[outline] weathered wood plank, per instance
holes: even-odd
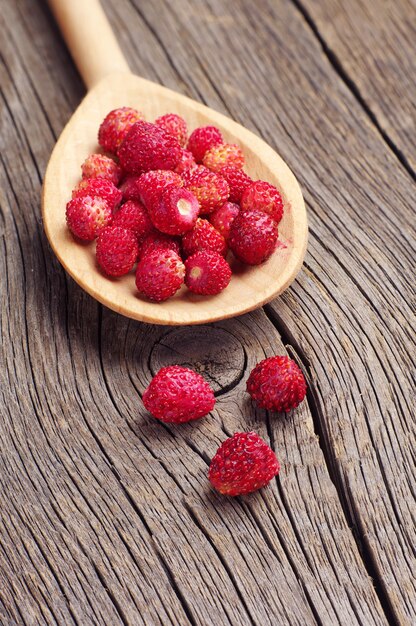
[[[3,61],[0,65],[2,94],[1,242],[0,261],[6,286],[1,292],[2,363],[0,391],[4,415],[1,421],[0,496],[2,511],[0,542],[0,609],[8,623],[83,624],[269,624],[379,624],[388,623],[359,555],[317,439],[311,414],[306,406],[284,419],[253,409],[243,390],[250,367],[266,354],[283,350],[277,331],[262,312],[204,329],[169,330],[136,324],[101,309],[64,275],[48,248],[39,219],[39,182],[55,139],[83,90],[45,8],[25,1],[3,3],[0,19]],[[312,247],[308,267],[318,272],[319,280],[305,272],[295,289],[278,302],[279,327],[304,359],[308,355],[315,384],[312,389],[323,414],[311,403],[317,425],[327,433],[335,398],[323,398],[321,388],[333,391],[327,370],[349,376],[352,369],[337,366],[348,337],[328,334],[323,316],[330,310],[336,323],[354,324],[354,306],[362,306],[362,292],[348,304],[355,287],[344,266],[354,254],[344,236],[339,242],[326,225],[337,217],[329,213],[329,204],[349,215],[337,218],[355,233],[358,225],[370,229],[370,219],[346,205],[342,192],[329,177],[319,144],[323,138],[341,153],[332,126],[359,129],[364,138],[350,149],[354,171],[340,158],[337,176],[354,180],[348,196],[363,205],[358,176],[359,167],[374,165],[360,160],[363,147],[378,150],[377,173],[384,177],[386,164],[396,173],[396,164],[324,59],[292,5],[281,4],[277,27],[269,28],[274,7],[236,3],[232,15],[229,6],[176,3],[173,16],[163,3],[140,2],[140,12],[128,2],[105,3],[132,64],[139,73],[199,97],[261,131],[290,160],[305,183],[312,212]],[[231,501],[215,496],[206,483],[207,462],[227,433],[253,427],[275,446],[284,467],[280,479],[268,489],[248,498]],[[183,428],[163,427],[145,414],[138,399],[154,370],[171,359],[180,344],[178,359],[205,371],[220,393],[214,416]],[[369,485],[350,480],[344,496],[358,511],[353,521],[366,522],[371,509],[359,500],[368,494],[384,504],[386,484]],[[388,253],[392,255],[392,237],[399,237],[399,223],[411,225],[405,193],[410,181],[398,170],[401,194],[397,214],[380,227]],[[389,585],[396,617],[411,615],[411,595],[405,586],[397,592],[398,562],[379,567]],[[357,245],[367,247],[394,277],[396,270],[371,232],[357,235]],[[330,433],[323,441],[333,476],[345,472],[337,441]],[[348,380],[337,379],[339,430],[346,434]],[[405,533],[387,519],[385,551],[397,548]],[[276,51],[283,51],[287,65],[274,84],[268,81]],[[362,278],[370,295],[380,297],[380,274]],[[317,80],[332,85],[323,103],[315,96]],[[330,263],[334,263],[334,297],[325,284]],[[348,437],[344,455],[357,458],[358,445]],[[380,537],[368,536],[368,547],[380,558]],[[395,317],[388,322],[400,338],[404,318]],[[296,61],[305,47],[310,57],[303,70]],[[387,445],[386,451],[403,462],[404,452]],[[367,353],[358,375],[367,382]],[[318,331],[326,338],[324,346],[309,338]],[[369,483],[376,467],[367,463],[364,474]],[[362,404],[368,411],[379,397],[374,395]],[[309,97],[307,118],[301,87]],[[355,424],[363,431],[362,411]],[[397,308],[390,305],[389,314],[399,316]],[[400,437],[404,424],[394,424]],[[411,241],[405,232],[399,243]],[[379,188],[369,191],[378,200]],[[341,494],[346,481],[337,481]],[[393,413],[387,397],[384,408]],[[387,198],[381,205],[388,215]],[[238,55],[249,65],[241,67]],[[395,484],[388,486],[395,498]]]
[[[393,332],[402,331],[396,338],[397,351],[405,339],[414,337],[415,294],[405,270],[414,255],[414,213],[411,200],[413,189],[412,181],[398,165],[395,157],[385,146],[341,80],[337,80],[318,43],[305,29],[301,19],[289,4],[280,3],[278,11],[273,4],[263,3],[259,9],[240,3],[233,14],[221,3],[212,2],[203,12],[192,3],[176,6],[172,18],[158,24],[158,5],[133,3],[143,21],[153,28],[177,71],[191,84],[195,74],[205,87],[204,96],[209,104],[227,110],[245,124],[255,123],[261,134],[274,142],[305,182],[307,190],[312,186],[319,201],[313,204],[312,226],[319,250],[319,272],[325,271],[324,258],[330,267],[336,262],[333,281],[339,288],[341,304],[348,298],[353,308],[342,306],[343,324],[357,326],[355,311],[357,285],[356,276],[363,274],[359,282],[369,298],[377,294],[377,311],[388,311],[387,321]],[[380,541],[376,532],[379,521],[365,501],[356,528],[366,543],[367,516],[374,534],[368,548],[368,565],[374,575],[380,574],[382,588],[397,620],[411,620],[415,609],[408,604],[411,593],[408,586],[413,584],[411,547],[414,542],[410,517],[414,500],[407,482],[404,493],[399,474],[386,485],[382,479],[385,461],[378,459],[376,464],[368,467],[366,479],[372,487],[371,498],[384,501],[389,508],[391,498],[399,500],[406,493],[399,519],[404,526],[403,535],[396,528],[397,519],[391,517]],[[403,397],[412,396],[409,380],[414,364],[414,342],[404,355],[398,350],[393,362],[397,374],[391,372],[386,386],[386,373],[379,379],[382,387],[389,388],[395,380],[401,402],[388,398],[383,409],[393,416],[399,407],[404,417],[403,430],[396,435],[403,448],[388,442],[394,450],[385,449],[386,458],[395,458],[397,466],[405,468],[405,476],[411,475],[413,466],[410,447],[406,445],[411,427],[409,405]],[[316,331],[308,314],[313,306],[322,309],[321,298],[333,309],[338,301],[329,288],[325,296],[318,281],[306,310],[302,310],[302,303],[296,302],[302,322],[309,325],[309,335]],[[362,358],[347,372],[354,383],[357,376],[373,382],[369,366]],[[382,355],[385,350],[383,338],[384,328],[376,325],[373,310],[371,315],[373,339]],[[350,436],[346,456],[362,458],[365,454]],[[378,390],[359,417],[364,422],[377,404]],[[368,490],[365,480],[355,484],[355,495],[359,504]],[[271,80],[276,62],[279,68],[278,81],[285,87],[277,90]],[[278,101],[279,123],[272,127],[278,138],[272,139],[271,121]],[[400,563],[384,555],[390,551],[404,550]],[[371,210],[382,215],[375,234]],[[342,233],[346,223],[354,238],[345,242]],[[345,504],[350,500],[350,492],[341,486],[340,492]],[[328,363],[337,362],[337,355],[327,349]],[[198,35],[202,27],[204,31],[204,47],[198,46]],[[371,472],[377,473],[377,463],[381,466],[378,481],[371,481]],[[305,172],[295,167],[300,158],[306,161]],[[404,257],[391,262],[399,246]],[[330,403],[325,420],[330,423],[332,408]],[[169,82],[171,68],[168,64],[164,80]],[[334,436],[330,443],[331,451],[336,448],[337,440]],[[401,206],[392,213],[388,206],[397,205],[398,199]],[[378,359],[367,349],[364,354],[371,359]],[[402,292],[398,308],[396,289]],[[335,337],[330,333],[327,341],[334,343]],[[345,373],[341,383],[346,386],[348,378]],[[406,391],[402,394],[400,387],[402,379]],[[227,41],[227,52],[222,47],[222,41]],[[280,132],[287,137],[283,146]],[[365,327],[358,332],[365,338]],[[317,345],[309,360],[312,364]],[[251,28],[256,37],[248,37]],[[397,474],[394,463],[390,472]],[[319,429],[325,432],[325,421]],[[389,578],[395,582],[393,591]],[[257,71],[247,63],[248,58]],[[348,395],[349,389],[340,388]]]
[[[363,2],[359,0],[344,2],[340,0],[328,0],[317,2],[310,0],[295,0],[314,30],[321,37],[335,67],[345,78],[359,98],[363,101],[400,158],[415,174],[416,168],[416,107],[415,86],[416,64],[416,5],[412,0]]]
[[[415,614],[413,566],[414,527],[412,523],[414,470],[410,400],[413,396],[415,298],[413,281],[407,270],[414,259],[414,187],[409,176],[401,169],[341,80],[337,80],[318,43],[302,28],[302,21],[290,5],[252,7],[245,17],[243,3],[232,17],[221,3],[212,4],[204,23],[205,46],[199,50],[198,62],[215,85],[225,84],[222,94],[223,102],[207,89],[209,103],[226,107],[246,125],[254,119],[262,135],[270,139],[292,165],[305,186],[311,212],[311,245],[306,270],[296,286],[273,306],[290,342],[301,347],[300,353],[312,367],[313,376],[319,386],[317,418],[330,463],[348,514],[359,536],[365,556],[398,623],[411,623]],[[187,45],[184,55],[195,54],[198,13],[177,8],[182,36]],[[225,34],[232,49],[228,56],[219,52]],[[243,63],[250,57],[259,71],[248,73]],[[156,24],[156,12],[147,6],[147,21]],[[258,39],[246,37],[249,19]],[[260,35],[268,28],[268,49]],[[196,66],[182,62],[193,73]],[[285,87],[276,88],[270,77]],[[163,38],[172,26],[166,23]],[[274,64],[280,68],[276,78]]]

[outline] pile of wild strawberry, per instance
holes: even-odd
[[[85,241],[97,240],[96,255],[98,264],[107,275],[117,277],[129,273],[137,262],[136,283],[139,292],[153,301],[161,302],[174,295],[184,282],[193,294],[214,295],[226,288],[231,278],[231,269],[225,257],[229,248],[237,259],[249,265],[257,265],[269,258],[276,248],[278,240],[278,226],[283,214],[283,203],[279,191],[266,181],[254,181],[243,171],[244,155],[238,145],[225,143],[218,128],[211,126],[197,128],[188,136],[186,121],[176,114],[167,114],[149,123],[134,109],[124,107],[110,112],[101,124],[98,135],[99,144],[107,154],[91,154],[82,165],[82,178],[66,207],[67,224],[74,236]],[[236,433],[222,444],[211,462],[208,478],[219,492],[229,495],[247,494],[266,485],[280,470],[279,462],[270,447],[254,432]],[[163,368],[156,374],[143,396],[143,404],[154,417],[164,422],[183,423],[203,417],[214,408],[215,398],[210,386],[196,371],[177,365]],[[289,357],[275,356],[262,361],[252,371],[247,382],[247,391],[260,407],[269,410],[288,411],[299,405],[306,393],[306,385],[301,370]]]
[[[211,462],[208,477],[213,486],[222,494],[233,496],[250,493],[266,485],[280,472],[280,465],[273,450],[254,432],[240,432],[225,440],[217,451]],[[186,367],[176,365],[163,368],[157,373],[144,393],[143,402],[146,408],[155,418],[167,423],[183,423],[203,417],[214,408],[215,399],[213,390],[200,374]],[[294,361],[285,356],[273,356],[265,359],[255,366],[247,381],[247,391],[260,408],[277,411],[289,411],[299,405],[306,395],[306,384],[302,372]]]
[[[257,265],[269,258],[276,248],[278,239],[278,224],[283,214],[283,203],[279,191],[266,181],[254,181],[243,171],[244,156],[240,146],[224,142],[221,132],[214,126],[198,127],[189,136],[185,120],[173,113],[161,116],[152,123],[145,121],[142,114],[128,106],[109,112],[100,126],[98,136],[99,144],[107,154],[91,154],[82,165],[82,180],[74,190],[66,208],[67,225],[75,237],[85,241],[97,239],[96,256],[98,264],[107,275],[117,277],[129,273],[137,262],[136,284],[140,293],[152,300],[160,302],[174,295],[184,282],[193,293],[212,296],[223,290],[231,281],[231,269],[225,257],[229,248],[237,259],[249,265]]]

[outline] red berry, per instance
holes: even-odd
[[[203,417],[213,409],[215,404],[215,399],[213,391],[208,383],[197,372],[185,367],[175,365],[162,368],[154,377],[143,395],[143,402],[146,408],[155,418],[168,423],[183,423]]]
[[[306,394],[306,383],[302,372],[295,362],[286,356],[274,356],[262,360],[252,371],[247,381],[247,390],[250,395],[257,403],[259,407],[269,410],[282,411],[287,412],[296,407],[301,403]]]
[[[227,247],[224,237],[206,220],[198,218],[194,227],[183,236],[182,241],[182,246],[185,257],[190,256],[200,251],[213,251],[223,255],[226,255]]]
[[[208,475],[209,480],[217,491],[224,495],[233,496],[248,494],[257,490],[268,484],[280,472],[280,466],[275,454],[267,444],[254,432],[238,432],[222,443],[211,462]]]
[[[139,189],[139,183],[140,175],[129,175],[124,178],[122,183],[119,188],[123,195],[123,202],[131,200],[137,201],[141,201],[141,195]]]
[[[185,176],[185,185],[197,198],[200,204],[200,214],[208,214],[212,212],[217,208],[225,203],[229,196],[229,187],[224,178],[206,168],[197,168]]]
[[[146,255],[142,254],[137,267],[136,278],[136,285],[139,291],[152,300],[159,302],[163,301],[174,295],[184,282],[185,267],[181,259],[177,253],[172,250],[155,249]]]
[[[96,252],[97,262],[107,275],[117,277],[126,274],[132,269],[137,259],[138,253],[138,243],[135,235],[131,230],[117,226],[111,226],[102,230],[99,234],[97,241]]]
[[[219,129],[213,126],[208,126],[204,127],[199,127],[192,132],[188,140],[187,149],[191,151],[197,163],[201,163],[206,152],[213,146],[223,143],[223,138]]]
[[[183,181],[184,186],[187,186],[191,179],[193,177],[197,174],[201,174],[207,171],[207,167],[206,169],[205,166],[195,164],[195,166],[184,171],[181,176]]]
[[[191,292],[201,295],[214,295],[219,293],[228,286],[231,278],[231,270],[229,265],[222,255],[216,252],[206,251],[202,251],[194,254],[185,261],[185,283]]]
[[[79,195],[81,191],[85,190],[88,186],[90,182],[90,180],[95,180],[93,179],[89,179],[83,178],[77,183],[76,187],[72,190],[71,198],[73,199]]]
[[[283,215],[283,203],[281,195],[276,187],[265,181],[259,181],[254,182],[246,188],[241,198],[241,209],[244,211],[254,209],[262,211],[268,214],[274,219],[276,223],[279,223]]]
[[[107,199],[98,196],[82,195],[77,195],[66,205],[66,219],[68,227],[75,236],[84,241],[92,241],[98,234],[101,230],[110,224],[113,218],[112,207]]]
[[[257,265],[267,260],[276,248],[278,235],[278,230],[275,221],[267,214],[257,210],[240,212],[234,220],[231,226],[228,242],[230,248],[236,257],[245,263],[252,265]]]
[[[183,118],[178,115],[173,113],[169,113],[159,117],[155,120],[155,124],[176,138],[182,148],[186,147],[187,139],[187,126],[186,122]]]
[[[230,191],[230,201],[232,202],[239,203],[245,189],[253,183],[252,179],[241,169],[232,165],[228,165],[221,168],[218,172],[225,179],[229,185]]]
[[[192,153],[190,151],[183,149],[181,153],[181,157],[179,162],[177,166],[175,167],[174,171],[182,175],[186,172],[191,171],[196,168],[196,163]]]
[[[152,170],[169,170],[174,168],[179,162],[181,154],[181,148],[176,138],[154,124],[147,122],[141,121],[134,124],[125,137],[117,153],[120,161],[120,164],[127,172],[136,174]]]
[[[114,216],[112,226],[118,226],[130,229],[136,236],[138,242],[141,242],[154,228],[147,211],[141,202],[130,200],[123,204]]]
[[[231,166],[241,169],[244,165],[244,155],[240,147],[235,144],[221,144],[223,145],[212,146],[205,154],[203,160],[203,165],[213,171],[218,172],[222,167]]]
[[[72,193],[72,198],[79,197],[98,197],[107,200],[112,210],[115,210],[120,203],[122,198],[122,192],[111,182],[103,178],[93,178],[89,179],[84,179]]]
[[[238,205],[231,202],[227,202],[210,214],[209,219],[212,225],[223,235],[226,240],[228,240],[231,225],[235,218],[238,214],[240,209],[239,209]]]
[[[149,206],[149,213],[154,226],[164,233],[172,235],[181,235],[190,230],[194,225],[198,217],[200,207],[198,201],[194,195],[186,189],[170,186],[165,189],[159,202],[153,203]]]
[[[171,250],[180,255],[180,245],[178,240],[171,236],[155,231],[149,234],[144,240],[141,247],[140,253],[140,257],[148,255],[154,251],[159,250]]]
[[[98,138],[99,144],[107,151],[116,154],[118,149],[127,133],[134,124],[140,120],[144,120],[143,114],[132,108],[128,107],[122,107],[112,111],[106,116],[99,129]]]
[[[156,251],[173,251],[180,256],[180,243],[178,239],[174,237],[155,230],[146,237],[143,242],[139,253],[139,257],[149,256],[151,254]]]
[[[104,178],[110,181],[117,186],[121,178],[122,170],[113,159],[101,154],[91,154],[84,162],[81,167],[83,179],[100,178]]]
[[[183,182],[179,174],[168,170],[156,170],[147,172],[141,175],[137,183],[137,189],[140,193],[140,197],[142,201],[148,209],[154,204],[159,202],[164,191],[167,187],[173,185],[177,187],[183,187]]]

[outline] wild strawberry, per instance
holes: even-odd
[[[235,144],[221,144],[223,145],[212,146],[205,154],[203,160],[203,165],[210,169],[211,171],[218,172],[222,167],[231,166],[241,169],[244,165],[245,161],[243,152],[239,146]]]
[[[192,178],[193,177],[198,174],[202,174],[207,172],[207,168],[204,167],[206,166],[195,164],[195,166],[184,171],[181,175],[183,182],[183,183],[186,188],[188,184]]]
[[[197,199],[188,189],[180,188],[171,185],[164,190],[159,202],[153,203],[149,205],[149,215],[155,227],[162,232],[171,235],[181,235],[193,228],[198,216],[200,207]]]
[[[196,168],[196,163],[192,153],[190,151],[183,149],[181,153],[179,164],[175,167],[174,171],[182,175],[187,171],[191,171]]]
[[[253,492],[267,485],[280,471],[280,466],[275,454],[267,444],[254,432],[238,432],[224,441],[217,451],[209,467],[208,479],[217,491],[224,495],[232,496],[243,495]]]
[[[127,175],[123,180],[119,188],[123,195],[122,197],[124,202],[131,200],[137,201],[141,201],[141,195],[139,189],[139,183],[140,175]]]
[[[126,172],[137,174],[152,170],[172,170],[179,162],[181,154],[181,148],[176,138],[154,124],[147,122],[141,121],[134,124],[128,132],[120,146],[117,153],[122,167]]]
[[[247,381],[247,390],[250,395],[257,403],[259,407],[269,410],[282,411],[287,412],[296,407],[301,403],[306,394],[306,383],[302,372],[295,362],[286,356],[274,356],[262,360],[252,371]]]
[[[154,170],[142,174],[137,182],[137,189],[140,194],[140,198],[148,210],[153,205],[159,202],[164,191],[167,187],[173,185],[177,187],[183,187],[183,182],[179,174],[168,170]]]
[[[131,230],[117,226],[110,226],[100,231],[97,239],[96,254],[97,262],[106,274],[110,276],[118,277],[128,273],[133,267],[137,259],[138,253],[138,243],[135,235]]]
[[[178,240],[170,235],[164,234],[155,230],[146,236],[142,244],[140,251],[140,257],[146,256],[153,252],[157,250],[169,250],[173,251],[180,256],[180,244]]]
[[[254,209],[262,211],[268,214],[274,219],[276,223],[279,223],[283,215],[283,203],[281,195],[276,187],[265,181],[259,181],[254,182],[246,188],[241,198],[241,209],[244,211]]]
[[[231,270],[229,265],[222,255],[216,252],[206,251],[198,252],[187,258],[185,262],[185,283],[192,293],[203,295],[214,295],[219,293],[228,286],[231,278]]]
[[[86,241],[92,241],[99,234],[100,230],[104,228],[110,224],[113,218],[113,211],[108,199],[97,196],[83,195],[77,195],[66,205],[66,221],[69,228],[74,235],[80,239]]]
[[[206,152],[213,146],[223,143],[223,138],[219,129],[213,126],[207,126],[205,127],[200,127],[194,130],[191,134],[188,141],[187,150],[191,151],[197,163],[201,163]]]
[[[99,144],[107,151],[116,154],[118,149],[127,133],[134,124],[140,120],[144,120],[143,114],[132,108],[128,107],[122,107],[112,111],[106,116],[99,129],[98,138]]]
[[[183,252],[186,257],[194,254],[200,251],[213,251],[223,255],[226,255],[227,247],[224,237],[206,220],[198,218],[194,227],[183,236],[182,243]]]
[[[185,180],[185,185],[197,198],[200,204],[200,214],[207,214],[211,213],[217,208],[225,203],[229,196],[229,187],[224,178],[206,168],[199,168],[186,175]]]
[[[73,189],[71,194],[71,198],[73,199],[80,194],[81,191],[85,190],[88,186],[90,182],[90,180],[95,180],[93,179],[82,178]]]
[[[184,282],[185,267],[181,259],[177,253],[172,250],[167,250],[155,249],[147,255],[141,255],[137,268],[136,275],[136,285],[138,290],[150,299],[159,302],[163,301],[174,295]]]
[[[231,202],[226,202],[225,204],[218,208],[212,213],[210,214],[209,219],[210,223],[223,235],[226,241],[228,240],[231,225],[235,218],[238,214],[240,209],[239,209],[238,205]]]
[[[136,236],[138,242],[141,243],[146,236],[153,230],[153,225],[147,211],[142,203],[138,201],[129,200],[123,204],[114,216],[112,226],[118,226],[130,229]]]
[[[198,419],[206,415],[214,408],[215,400],[213,390],[200,374],[186,367],[175,365],[162,368],[154,377],[143,395],[143,403],[147,410],[156,418],[167,423],[182,423]]]
[[[121,178],[122,170],[113,159],[101,154],[91,154],[84,162],[81,167],[82,172],[82,176],[84,179],[99,178],[105,178],[117,186]]]
[[[98,197],[106,200],[109,204],[112,210],[116,209],[120,203],[122,198],[122,193],[113,183],[106,179],[102,178],[93,178],[89,179],[85,179],[72,191],[72,198],[79,197]]]
[[[221,168],[218,172],[228,183],[230,190],[230,202],[239,203],[245,189],[253,183],[252,179],[241,169],[232,165],[228,165]]]
[[[245,263],[251,265],[257,265],[267,260],[276,248],[278,236],[278,230],[275,221],[267,214],[257,210],[249,210],[251,211],[240,212],[234,220],[231,226],[228,242],[230,248],[236,257]]]
[[[182,148],[186,147],[187,139],[187,133],[188,133],[186,121],[178,115],[173,113],[169,113],[159,117],[155,120],[155,124],[176,138]]]

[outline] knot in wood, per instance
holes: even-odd
[[[153,376],[160,368],[171,365],[180,365],[191,368],[201,374],[211,385],[216,395],[223,393],[234,387],[241,379],[243,375],[246,361],[244,348],[237,337],[223,329],[207,326],[198,326],[200,327],[175,329],[167,333],[154,345],[150,357],[150,368]]]

